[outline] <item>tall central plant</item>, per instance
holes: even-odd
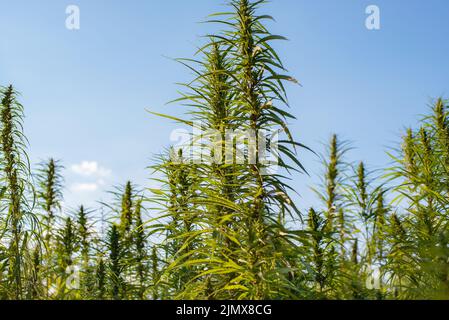
[[[201,121],[203,128],[215,132],[212,136],[205,134],[207,143],[199,145],[203,148],[211,148],[210,152],[202,152],[202,162],[191,166],[190,173],[198,177],[200,182],[189,198],[190,204],[180,208],[184,216],[189,215],[196,218],[196,227],[176,236],[186,242],[183,247],[185,257],[190,255],[190,260],[174,258],[166,271],[171,273],[175,270],[195,269],[182,292],[184,297],[229,298],[242,298],[261,299],[289,294],[289,289],[281,286],[295,262],[289,260],[294,245],[283,223],[286,213],[293,214],[299,213],[289,195],[290,188],[281,174],[283,170],[303,170],[302,164],[297,160],[296,147],[304,147],[292,139],[286,122],[294,117],[280,106],[287,103],[283,81],[297,81],[283,73],[283,65],[271,45],[271,41],[285,38],[270,34],[261,22],[272,19],[266,15],[256,15],[257,8],[263,1],[238,0],[229,2],[235,12],[212,15],[222,20],[210,20],[231,27],[219,34],[208,36],[212,40],[200,50],[204,57],[203,62],[182,59],[182,63],[195,62],[200,66],[189,66],[198,76],[192,83],[185,85],[190,92],[177,101],[184,101],[191,109],[194,121]],[[283,130],[286,138],[279,141],[276,150],[271,150],[278,158],[280,172],[269,173],[270,166],[263,158],[264,144],[270,144],[270,134]],[[246,153],[234,146],[235,141],[231,138],[234,149],[230,158],[227,133],[237,128],[255,138],[245,140]],[[244,153],[245,164],[236,163],[237,155]],[[186,125],[192,122],[176,119]],[[168,181],[173,180],[173,176],[167,176]],[[191,247],[193,241],[200,245]],[[187,166],[183,163],[177,166]]]

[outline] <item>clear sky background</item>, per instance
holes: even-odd
[[[130,179],[143,186],[150,186],[151,173],[147,168],[155,155],[170,144],[170,132],[178,127],[167,120],[156,118],[145,112],[146,108],[165,113],[181,114],[182,109],[163,104],[178,97],[176,83],[192,78],[187,70],[168,57],[192,57],[203,36],[215,28],[201,22],[208,14],[223,10],[223,1],[203,0],[132,0],[128,1],[98,0],[18,0],[12,1],[0,0],[0,85],[14,84],[22,94],[21,101],[26,109],[25,130],[30,142],[30,153],[33,164],[51,156],[61,160],[66,168],[66,204],[71,207],[83,203],[92,206],[105,195],[105,191]],[[306,0],[273,0],[260,11],[273,15],[278,22],[270,24],[270,29],[289,38],[289,42],[280,42],[275,45],[287,68],[304,85],[287,87],[293,114],[299,119],[291,124],[295,138],[318,152],[322,151],[322,145],[334,132],[353,142],[354,148],[349,157],[354,160],[365,160],[373,170],[390,162],[384,151],[397,145],[402,129],[415,124],[420,114],[426,112],[431,98],[442,95],[449,97],[449,1],[445,0]],[[299,175],[294,177],[294,186],[303,196],[299,207],[306,207],[314,202],[309,189],[321,169],[317,158],[307,153],[298,155],[313,177]],[[71,4],[79,5],[81,13],[81,29],[76,32],[65,29],[66,7]],[[365,28],[365,8],[372,3],[380,7],[381,29],[373,32]]]

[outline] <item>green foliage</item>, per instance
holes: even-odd
[[[126,285],[123,278],[123,270],[125,266],[124,261],[124,253],[125,251],[121,237],[121,235],[118,229],[117,225],[113,224],[110,229],[108,233],[108,243],[107,245],[109,253],[108,277],[110,284],[111,292],[110,292],[112,299],[116,300],[123,299],[126,295]]]
[[[32,255],[28,253],[33,241],[39,241],[38,236],[35,232],[37,225],[37,220],[32,208],[33,200],[30,201],[30,182],[30,169],[26,149],[27,141],[22,130],[23,107],[17,100],[17,94],[13,87],[0,88],[0,166],[2,189],[0,208],[2,213],[0,217],[3,231],[0,235],[0,239],[5,247],[3,262],[8,270],[5,285],[7,291],[5,296],[17,299],[25,298],[24,284],[30,277],[33,267]]]
[[[181,97],[172,102],[185,105],[187,120],[167,115],[155,114],[188,126],[200,122],[207,133],[201,142],[192,137],[188,144],[195,144],[199,149],[170,147],[152,166],[157,186],[149,195],[129,181],[114,190],[110,201],[101,204],[100,211],[87,209],[82,205],[70,212],[62,206],[63,191],[62,165],[52,158],[38,165],[33,183],[26,150],[27,142],[22,129],[23,109],[12,86],[0,89],[0,299],[96,299],[100,300],[167,299],[449,299],[449,232],[448,228],[449,134],[448,103],[441,98],[434,101],[431,114],[423,118],[418,129],[408,129],[398,150],[390,154],[394,163],[390,168],[372,172],[366,162],[348,162],[349,144],[333,134],[322,158],[323,168],[321,183],[315,188],[317,203],[305,214],[301,212],[289,180],[306,171],[297,152],[307,147],[294,139],[287,125],[295,117],[287,111],[288,104],[285,88],[287,83],[298,83],[286,71],[272,44],[283,36],[271,34],[265,24],[274,18],[258,13],[265,1],[229,0],[230,12],[212,15],[209,21],[224,27],[222,31],[207,36],[207,42],[198,50],[198,59],[178,59],[195,74],[192,81],[183,85]],[[278,172],[271,171],[273,163],[262,160],[263,146],[274,138],[265,132],[282,132],[277,149]],[[230,151],[224,142],[237,128],[256,133],[254,146],[245,140],[242,148],[236,147]]]

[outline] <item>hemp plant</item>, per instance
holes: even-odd
[[[295,117],[277,105],[287,104],[283,82],[288,81],[296,83],[295,79],[282,73],[285,69],[270,43],[283,37],[270,34],[261,22],[272,18],[266,15],[257,15],[256,10],[263,1],[229,1],[234,13],[216,14],[210,22],[217,22],[230,28],[221,33],[207,36],[210,41],[198,51],[203,55],[203,61],[192,61],[200,67],[190,67],[197,77],[192,83],[185,85],[192,93],[185,94],[179,101],[187,101],[193,120],[184,120],[168,116],[164,117],[192,126],[195,120],[201,120],[207,130],[213,130],[222,138],[213,144],[213,152],[205,153],[207,160],[193,166],[183,164],[179,167],[190,172],[201,183],[188,185],[197,185],[198,193],[192,192],[181,211],[197,222],[197,228],[185,230],[177,236],[197,245],[183,244],[184,258],[176,260],[178,270],[196,270],[189,277],[187,289],[183,291],[183,297],[203,297],[206,282],[209,296],[220,297],[261,299],[290,293],[291,289],[285,280],[286,273],[282,272],[295,264],[289,260],[295,253],[282,219],[286,214],[295,215],[300,213],[288,194],[292,189],[281,174],[269,173],[269,164],[264,160],[262,147],[270,137],[263,133],[284,130],[287,139],[278,141],[278,152],[274,151],[279,159],[279,168],[286,171],[305,171],[295,154],[297,147],[305,147],[293,139],[287,125],[287,120]],[[237,165],[214,160],[223,158],[223,135],[236,127],[254,134],[255,140],[244,142],[248,151],[244,157],[246,163]],[[172,172],[167,183],[172,187],[173,176]],[[173,221],[179,220],[172,211]],[[217,253],[207,259],[207,253]],[[189,256],[191,261],[181,261]],[[230,154],[233,161],[236,155]]]
[[[44,249],[42,256],[42,272],[45,278],[46,286],[46,293],[48,298],[50,287],[53,285],[55,272],[54,267],[56,258],[54,254],[56,224],[58,216],[62,209],[61,204],[63,197],[63,178],[61,172],[63,168],[59,161],[51,158],[47,161],[40,163],[37,169],[36,180],[36,192],[37,202],[43,212],[40,215],[40,224],[42,229]]]
[[[30,180],[30,167],[26,149],[27,140],[23,132],[23,107],[17,100],[18,94],[11,85],[5,88],[0,88],[0,166],[2,186],[2,195],[0,204],[1,212],[0,217],[3,229],[0,235],[0,240],[8,246],[4,253],[8,269],[6,282],[8,297],[19,299],[24,298],[24,284],[27,280],[33,267],[32,256],[28,251],[32,244],[41,241],[38,232],[38,219],[32,211],[34,202],[34,192]]]

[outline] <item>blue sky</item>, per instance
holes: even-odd
[[[30,153],[33,163],[51,156],[62,160],[66,168],[66,202],[68,206],[84,203],[91,206],[115,185],[130,179],[143,186],[150,185],[151,172],[146,169],[153,156],[169,145],[170,132],[178,127],[169,121],[158,119],[145,112],[146,108],[161,112],[181,114],[183,109],[164,104],[178,97],[175,83],[190,80],[191,74],[168,57],[192,57],[203,35],[214,29],[200,22],[210,13],[223,10],[223,1],[139,0],[124,1],[88,0],[72,0],[12,1],[0,0],[0,85],[14,84],[22,94],[21,101],[26,108],[25,130],[30,142]],[[378,168],[389,162],[385,150],[397,144],[402,128],[415,124],[420,114],[424,113],[431,98],[441,95],[449,97],[449,63],[448,58],[449,2],[445,0],[345,0],[273,0],[260,11],[273,15],[277,20],[269,29],[290,39],[286,42],[278,42],[276,46],[287,68],[304,86],[288,86],[291,110],[299,119],[290,125],[297,139],[317,151],[322,152],[322,144],[334,132],[352,141],[355,148],[349,156],[354,160],[365,160],[372,169]],[[294,186],[303,196],[301,208],[314,203],[308,188],[315,181],[314,174],[321,172],[317,159],[309,153],[298,155],[313,177],[299,175],[294,178]],[[381,30],[371,31],[365,28],[365,8],[372,3],[380,8]],[[66,7],[72,3],[80,7],[81,29],[73,32],[65,28]]]

